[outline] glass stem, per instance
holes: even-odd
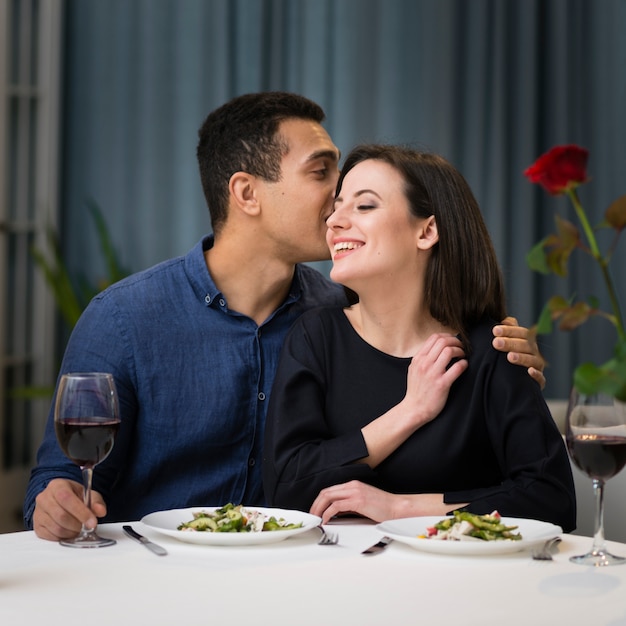
[[[595,498],[595,506],[594,536],[592,550],[594,554],[605,552],[604,521],[603,519],[604,515],[604,480],[593,479],[593,486]]]
[[[93,468],[89,467],[82,467],[82,474],[84,491],[83,495],[84,503],[90,510],[91,508],[91,496],[92,484]],[[93,529],[88,529],[83,525],[81,532],[81,534],[89,534],[93,532]]]

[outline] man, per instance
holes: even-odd
[[[93,529],[99,517],[107,521],[138,519],[154,510],[235,502],[261,506],[264,502],[260,464],[267,403],[283,338],[296,317],[313,306],[345,302],[343,291],[302,262],[327,259],[325,219],[331,214],[340,153],[323,127],[324,112],[318,105],[298,95],[277,92],[245,95],[234,99],[210,114],[199,131],[198,159],[203,188],[210,212],[214,235],[203,238],[187,255],[160,264],[117,283],[93,299],[76,326],[67,347],[60,373],[71,371],[107,371],[113,373],[119,394],[122,423],[112,453],[94,472],[91,510],[83,504],[79,469],[63,456],[55,440],[52,409],[27,491],[24,507],[25,524],[44,539],[55,540],[76,535],[82,524]],[[514,352],[511,357],[543,385],[543,361],[526,329],[507,325],[497,327],[497,349]]]

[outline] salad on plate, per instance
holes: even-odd
[[[463,511],[454,511],[452,516],[444,519],[427,528],[425,534],[419,537],[433,540],[456,541],[522,541],[522,535],[517,531],[518,525],[507,525],[502,522],[501,515],[496,511],[486,515],[478,515]]]
[[[302,522],[296,523],[289,523],[285,519],[266,514],[261,511],[229,503],[212,511],[201,510],[193,513],[193,519],[182,523],[178,526],[178,530],[196,532],[231,533],[244,533],[291,530],[303,527]]]

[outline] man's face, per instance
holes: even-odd
[[[289,147],[288,153],[284,155],[281,164],[282,179],[274,183],[262,182],[261,187],[262,207],[265,232],[275,245],[276,254],[289,263],[324,260],[329,258],[329,252],[325,241],[326,227],[325,220],[331,214],[338,175],[339,152],[326,131],[321,125],[311,120],[291,119],[282,122],[279,128],[280,134]]]

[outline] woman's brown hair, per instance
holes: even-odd
[[[337,184],[338,195],[346,174],[357,164],[367,160],[377,160],[387,163],[399,172],[405,182],[405,192],[412,214],[420,218],[435,217],[440,241],[433,247],[426,271],[425,300],[432,316],[443,324],[459,331],[465,344],[470,327],[486,317],[498,322],[506,316],[505,294],[502,274],[493,245],[477,202],[467,182],[457,169],[441,156],[400,146],[372,144],[357,146],[347,156]]]

